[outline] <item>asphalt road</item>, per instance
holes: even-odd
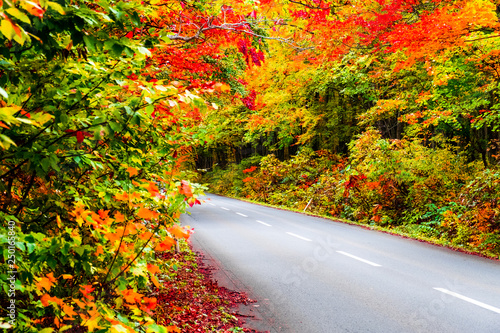
[[[329,333],[334,332],[445,332],[500,333],[500,262],[458,252],[432,245],[346,224],[248,203],[211,194],[205,197],[205,202],[190,209],[190,214],[181,216],[182,223],[194,227],[195,232],[191,237],[193,247],[205,254],[210,263],[217,266],[216,279],[224,286],[246,292],[257,302],[242,310],[255,317],[248,324],[259,330],[274,332]]]

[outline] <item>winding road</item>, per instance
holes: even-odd
[[[231,289],[245,292],[256,301],[242,309],[250,317],[249,326],[262,331],[314,333],[357,332],[448,332],[500,333],[500,262],[458,252],[432,245],[347,224],[287,211],[275,209],[215,195],[207,194],[203,204],[192,207],[190,213],[181,216],[182,224],[194,227],[195,231],[191,238],[194,249],[200,251],[217,269],[215,275],[220,284]]]

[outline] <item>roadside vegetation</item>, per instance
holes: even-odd
[[[302,211],[307,207],[307,212],[334,218],[339,218],[399,234],[485,255],[494,258],[500,258],[500,228],[498,224],[500,196],[500,171],[496,168],[483,168],[480,162],[467,163],[466,159],[446,148],[434,149],[415,142],[382,139],[375,130],[364,132],[351,146],[349,158],[343,158],[324,151],[315,152],[307,148],[302,149],[288,160],[281,161],[273,155],[249,158],[240,164],[232,164],[226,169],[217,169],[206,174],[203,179],[208,183],[212,192]]]

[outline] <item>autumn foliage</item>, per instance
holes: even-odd
[[[308,210],[388,228],[400,233],[426,238],[456,247],[465,247],[497,257],[500,252],[498,196],[492,190],[498,179],[499,147],[499,96],[496,88],[499,82],[497,56],[500,49],[498,7],[495,1],[456,1],[384,0],[368,1],[285,1],[274,3],[273,13],[290,13],[286,20],[277,21],[270,36],[294,36],[298,41],[295,49],[271,43],[264,64],[247,69],[244,78],[248,90],[256,92],[255,102],[250,106],[232,101],[223,113],[231,122],[213,122],[213,128],[219,131],[214,143],[199,152],[200,164],[212,162],[213,170],[206,178],[214,191],[302,209],[312,200]],[[260,168],[251,172],[242,172],[252,166]]]
[[[439,241],[459,247],[469,247],[497,257],[500,251],[499,202],[499,75],[500,33],[497,3],[490,0],[409,0],[345,1],[301,0],[222,1],[160,0],[143,1],[23,0],[0,2],[0,243],[4,248],[0,274],[4,280],[15,269],[16,328],[23,331],[42,332],[64,331],[165,332],[180,330],[168,318],[155,317],[159,299],[150,290],[162,290],[159,276],[172,270],[171,256],[160,254],[175,249],[192,231],[178,225],[178,216],[188,207],[199,203],[200,186],[190,182],[195,164],[201,169],[213,168],[208,178],[214,190],[273,203],[308,209]],[[4,288],[2,307],[10,301]],[[4,318],[0,327],[11,327]],[[10,245],[16,254],[4,251]]]

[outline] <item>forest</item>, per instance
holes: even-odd
[[[148,0],[53,0],[0,0],[0,229],[2,294],[0,328],[20,332],[243,332],[218,298],[199,298],[205,291],[194,290],[201,278],[188,276],[198,265],[186,241],[194,230],[179,224],[179,216],[191,206],[201,204],[200,195],[207,191],[318,214],[500,259],[500,8],[494,0]],[[212,302],[215,321],[197,319],[193,306]],[[197,301],[174,305],[173,294],[186,287]]]

